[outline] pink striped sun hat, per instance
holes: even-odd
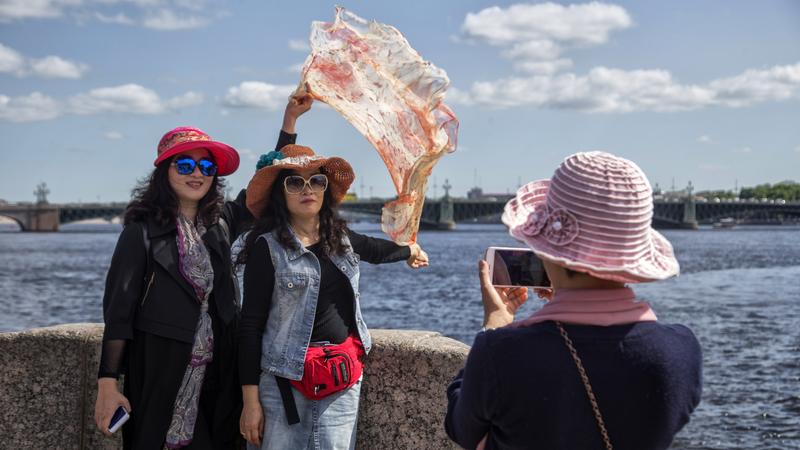
[[[533,181],[520,188],[515,196],[506,204],[502,218],[512,237],[528,245],[540,257],[566,268],[600,278],[627,283],[645,282],[665,279],[679,273],[679,265],[669,241],[650,226],[653,213],[652,189],[644,173],[635,163],[605,152],[581,152],[567,157],[558,168],[550,180]]]

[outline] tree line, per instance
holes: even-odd
[[[752,187],[745,187],[741,188],[738,194],[731,190],[702,191],[697,193],[696,195],[708,198],[732,199],[738,197],[741,199],[760,199],[764,198],[771,199],[783,199],[787,201],[796,201],[800,200],[800,184],[792,181],[785,181],[774,184],[762,184]]]

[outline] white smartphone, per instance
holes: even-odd
[[[110,422],[108,432],[112,433],[116,432],[126,422],[127,422],[130,417],[127,411],[121,406],[119,406],[112,417]]]
[[[497,287],[516,287],[545,288],[550,287],[551,283],[541,261],[531,249],[524,248],[489,247],[486,252],[486,259],[488,263],[493,285]]]

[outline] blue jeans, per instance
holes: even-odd
[[[260,450],[282,450],[290,449],[325,450],[351,450],[355,449],[359,401],[363,375],[352,387],[319,400],[310,400],[295,389],[291,389],[297,408],[300,422],[293,425],[288,424],[280,394],[274,375],[262,371],[259,387],[259,395],[264,414],[264,433]],[[259,450],[256,446],[248,443],[247,450]]]

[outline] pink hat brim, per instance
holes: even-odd
[[[528,246],[541,258],[568,269],[589,274],[598,278],[627,283],[635,283],[662,280],[679,274],[679,264],[674,255],[673,247],[665,237],[651,227],[647,231],[647,248],[636,253],[634,258],[630,258],[626,261],[614,255],[592,254],[592,250],[577,251],[580,244],[574,241],[561,246],[552,244],[541,233],[534,235],[526,234],[523,230],[531,214],[545,212],[550,180],[538,180],[521,187],[516,196],[507,203],[502,218],[503,222],[508,226],[510,235]]]
[[[155,167],[163,161],[181,153],[200,148],[204,148],[209,151],[218,167],[217,176],[225,176],[234,173],[238,168],[240,161],[238,152],[232,147],[226,144],[215,141],[205,141],[200,140],[196,141],[188,141],[175,145],[162,153],[154,162]]]

